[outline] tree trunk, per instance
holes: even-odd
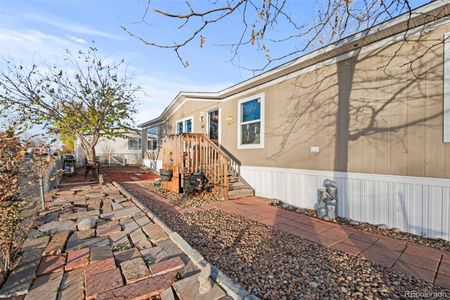
[[[96,154],[95,147],[97,144],[99,139],[99,135],[96,131],[95,135],[94,133],[91,140],[90,140],[81,134],[77,133],[78,136],[82,147],[84,151],[86,156],[86,160],[88,164],[94,166],[96,163]]]
[[[91,145],[86,153],[87,161],[90,165],[94,166],[96,163],[97,162],[96,159],[95,145],[93,146]]]

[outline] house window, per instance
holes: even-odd
[[[248,99],[241,100],[239,103],[238,113],[239,117],[239,124],[238,131],[239,145],[238,143],[239,148],[263,148],[263,134],[264,130],[263,125],[263,110],[264,100],[263,95],[259,95]]]
[[[190,117],[185,119],[177,121],[177,134],[186,133],[192,133],[193,131],[193,119],[194,118]]]
[[[158,146],[158,142],[160,138],[160,134],[159,130],[160,130],[159,126],[153,126],[155,127],[150,127],[147,131],[147,150],[157,150]]]
[[[158,142],[156,138],[148,138],[147,145],[147,150],[156,150],[158,146]]]
[[[188,133],[192,133],[192,120],[190,119],[186,120],[185,121],[185,132]]]
[[[177,122],[177,134],[179,134],[183,133],[183,122],[181,121],[179,122]]]
[[[128,141],[128,149],[131,150],[140,150],[141,148],[141,139],[133,138],[129,138]]]

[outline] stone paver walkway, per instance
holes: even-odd
[[[52,300],[61,299],[149,299],[156,297],[161,300],[174,299],[174,292],[180,300],[193,296],[198,299],[202,297],[209,300],[226,299],[226,293],[215,283],[210,292],[200,295],[195,285],[199,271],[187,255],[180,250],[159,225],[153,223],[145,213],[110,183],[105,186],[93,185],[79,186],[58,191],[47,197],[47,210],[38,216],[32,229],[22,247],[23,254],[15,268],[0,288],[0,298]]]
[[[166,199],[147,190],[137,184],[124,184],[128,188],[140,193],[172,212],[181,214],[210,209],[218,209],[244,217],[248,219],[274,227],[280,230],[309,240],[330,248],[344,252],[351,255],[358,256],[396,271],[406,273],[439,287],[450,289],[450,253],[433,248],[360,230],[354,228],[320,220],[309,216],[289,211],[270,205],[270,201],[257,197],[246,197],[234,200],[207,205],[200,208],[179,208]]]

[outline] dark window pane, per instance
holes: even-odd
[[[209,112],[209,138],[213,140],[218,140],[218,132],[219,112],[218,110],[214,110],[216,111]]]
[[[156,150],[157,148],[157,139],[152,138],[148,140],[148,150]]]
[[[254,100],[248,101],[241,104],[242,118],[241,122],[246,122],[250,121],[259,120],[261,116],[260,105],[260,99],[256,99]]]
[[[129,150],[140,150],[141,148],[141,139],[130,138],[129,140],[128,138],[128,146]]]
[[[179,134],[183,133],[183,122],[178,122],[177,125],[177,134]]]
[[[243,145],[248,144],[260,144],[260,122],[256,122],[249,124],[241,125],[241,142]]]
[[[185,123],[185,128],[186,126],[185,131],[187,133],[191,133],[192,131],[192,122],[189,118],[189,120],[186,120]]]

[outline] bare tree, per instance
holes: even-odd
[[[126,73],[122,60],[117,62],[106,60],[97,56],[97,49],[91,47],[87,52],[80,51],[74,55],[67,50],[68,66],[47,65],[39,66],[35,64],[28,66],[23,66],[12,61],[6,61],[5,68],[0,74],[0,107],[3,112],[12,112],[23,120],[36,124],[43,124],[51,131],[63,136],[72,136],[78,139],[87,156],[88,164],[96,164],[95,148],[101,137],[110,138],[120,136],[124,128],[131,128],[131,117],[135,111],[134,105],[135,93],[140,88],[132,84]]]
[[[188,0],[182,10],[173,5],[166,9],[161,7],[162,3],[155,6],[152,1],[148,0],[142,18],[138,23],[142,26],[149,25],[150,33],[157,28],[152,23],[163,17],[172,21],[169,26],[182,33],[181,40],[168,40],[160,41],[149,38],[144,34],[138,33],[140,28],[122,27],[129,34],[147,45],[161,48],[172,49],[185,67],[189,65],[188,61],[183,58],[182,49],[189,45],[198,43],[199,47],[204,48],[209,39],[221,41],[213,45],[229,46],[232,52],[231,61],[236,64],[240,52],[250,47],[257,49],[265,58],[265,63],[258,67],[240,66],[246,69],[254,71],[262,71],[273,65],[336,41],[348,35],[371,27],[385,20],[403,13],[412,13],[410,0],[317,0],[307,20],[302,20],[300,10],[310,9],[311,3],[307,4],[303,1],[283,0],[218,0],[200,4]],[[226,28],[233,34],[233,41],[224,41],[219,37],[214,37],[208,29],[219,22],[231,24]],[[277,55],[273,55],[270,50],[278,47]]]

